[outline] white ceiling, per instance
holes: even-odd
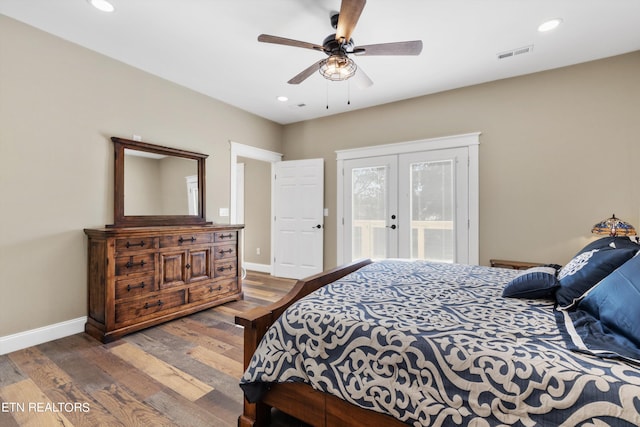
[[[340,0],[110,0],[117,10],[110,14],[96,10],[84,0],[0,0],[0,13],[262,117],[284,124],[330,115],[423,95],[640,50],[640,0],[369,0],[352,35],[356,45],[421,39],[425,45],[420,56],[400,57],[383,56],[353,57],[375,84],[363,90],[348,82],[329,82],[316,73],[299,85],[286,84],[289,79],[322,57],[323,53],[295,47],[258,43],[257,36],[263,33],[319,44],[334,31],[329,22],[330,13],[340,9]],[[564,23],[551,33],[538,33],[537,28],[545,19],[561,17]],[[530,53],[499,60],[496,54],[530,45],[534,47]],[[278,95],[288,96],[289,102],[277,102]]]

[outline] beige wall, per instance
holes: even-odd
[[[325,222],[325,268],[332,267],[336,261],[336,150],[480,131],[480,262],[486,265],[493,258],[565,263],[591,238],[590,231],[592,224],[613,214],[640,227],[640,200],[638,162],[640,151],[640,51],[630,54],[561,69],[469,87],[391,104],[286,126],[283,151],[290,160],[319,157],[325,158],[325,203],[330,213]],[[357,106],[357,93],[352,93],[352,103]]]
[[[492,257],[565,263],[590,237],[589,229],[596,221],[614,213],[640,227],[640,197],[637,190],[640,123],[640,52],[567,68],[452,91],[322,119],[280,126],[24,25],[0,15],[0,285],[4,295],[0,300],[0,337],[86,315],[86,241],[82,228],[102,226],[113,221],[113,157],[110,136],[142,135],[145,141],[209,154],[207,161],[207,218],[217,222],[227,222],[217,216],[219,207],[229,207],[229,140],[286,154],[288,160],[325,157],[325,201],[330,214],[325,223],[325,268],[336,264],[336,173],[335,150],[480,131],[480,254],[483,265]],[[357,106],[357,91],[351,101]]]
[[[0,15],[0,284],[2,291],[0,302],[0,337],[80,317],[86,316],[86,240],[82,228],[100,227],[113,221],[113,148],[109,136],[131,138],[133,134],[141,135],[145,141],[207,154],[207,218],[217,222],[227,222],[228,218],[217,218],[218,208],[229,207],[230,140],[274,151],[281,152],[282,127],[278,125],[62,40]]]
[[[238,157],[238,161],[245,164],[245,205],[244,258],[245,262],[265,265],[270,265],[271,225],[271,163],[242,157]],[[259,247],[260,254],[256,253]]]

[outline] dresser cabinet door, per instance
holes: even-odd
[[[188,253],[185,251],[181,251],[177,252],[173,252],[161,253],[160,258],[160,266],[161,270],[160,285],[160,289],[176,286],[184,285],[187,281],[187,257]]]
[[[199,249],[193,249],[189,251],[188,256],[189,261],[187,265],[188,275],[188,281],[191,282],[209,279],[211,278],[211,247]]]

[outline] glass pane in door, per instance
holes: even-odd
[[[410,226],[411,258],[445,262],[455,262],[455,229],[454,159],[449,160],[410,163]]]
[[[351,222],[352,226],[352,259],[365,258],[381,259],[387,257],[387,233],[386,226],[387,206],[386,208],[388,181],[388,168],[383,166],[353,168],[351,172],[352,212]]]

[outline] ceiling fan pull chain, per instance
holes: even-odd
[[[351,104],[350,99],[350,82],[351,81],[347,80],[348,99],[347,105],[350,105]]]
[[[327,80],[326,85],[326,108],[328,111],[329,107],[329,84]]]

